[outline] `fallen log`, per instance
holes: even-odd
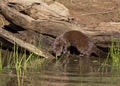
[[[0,36],[4,38],[10,42],[14,44],[15,43],[22,47],[23,47],[28,50],[40,56],[47,58],[53,58],[53,57],[49,52],[42,50],[38,49],[36,46],[32,45],[29,43],[27,43],[22,40],[21,40],[13,35],[13,34],[9,32],[2,28],[0,28]]]
[[[68,23],[63,21],[59,21],[51,19],[44,18],[42,21],[42,19],[40,20],[36,20],[29,16],[21,13],[18,11],[10,7],[6,4],[5,3],[1,3],[0,6],[1,12],[4,16],[5,18],[6,16],[6,19],[15,24],[21,27],[29,30],[33,30],[38,32],[41,33],[45,34],[49,33],[50,35],[57,36],[66,31],[68,31],[72,29],[68,28],[72,25]]]

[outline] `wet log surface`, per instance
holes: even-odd
[[[25,8],[30,6],[25,6],[23,2],[23,4],[15,3],[0,3],[0,10],[1,14],[5,17],[8,22],[9,20],[9,25],[5,25],[5,28],[0,28],[0,34],[2,42],[3,42],[3,38],[12,43],[15,42],[20,46],[25,48],[35,53],[44,57],[52,57],[49,51],[50,46],[56,37],[63,33],[67,31],[73,30],[77,30],[82,32],[86,35],[90,37],[97,46],[104,47],[106,48],[110,46],[111,40],[112,37],[118,40],[118,39],[120,35],[120,31],[118,27],[120,26],[120,24],[118,23],[102,23],[96,28],[91,28],[83,27],[74,20],[73,18],[69,17],[68,13],[59,15],[59,11],[57,14],[57,12],[49,11],[48,6],[47,8],[47,12],[46,12],[43,10],[39,10],[35,11],[36,13],[37,11],[36,15],[34,16],[33,17],[34,11],[34,9],[38,8],[39,5],[45,9],[46,9],[46,6],[39,4],[38,3],[30,5],[31,8]],[[38,48],[38,47],[40,43],[41,49]],[[22,9],[16,7],[23,7]],[[41,13],[40,15],[39,13],[39,12],[40,11]],[[42,11],[44,13],[42,14]],[[37,14],[39,14],[39,17],[38,15]],[[49,16],[50,15],[52,16]],[[118,29],[115,29],[116,28]]]

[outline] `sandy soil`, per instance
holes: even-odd
[[[78,23],[84,26],[89,27],[97,27],[97,25],[98,25],[102,22],[119,22],[120,20],[120,1],[118,0],[55,0],[58,1],[63,4],[70,9],[70,13],[72,17],[74,17]],[[0,14],[0,21],[3,21],[4,19]],[[3,25],[3,22],[0,22],[0,25]]]
[[[60,2],[70,9],[71,16],[72,16],[81,24],[88,27],[95,27],[101,22],[116,22],[120,21],[120,1],[118,0],[56,0]]]

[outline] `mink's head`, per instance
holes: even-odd
[[[56,57],[60,57],[67,52],[67,48],[65,47],[65,43],[63,41],[59,40],[55,40],[55,41],[52,45],[51,51],[52,55],[54,55]]]

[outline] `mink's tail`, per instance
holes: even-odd
[[[104,51],[100,49],[95,46],[93,52],[94,50],[94,54],[99,57],[102,58],[107,58],[108,54],[108,52],[104,52]]]

